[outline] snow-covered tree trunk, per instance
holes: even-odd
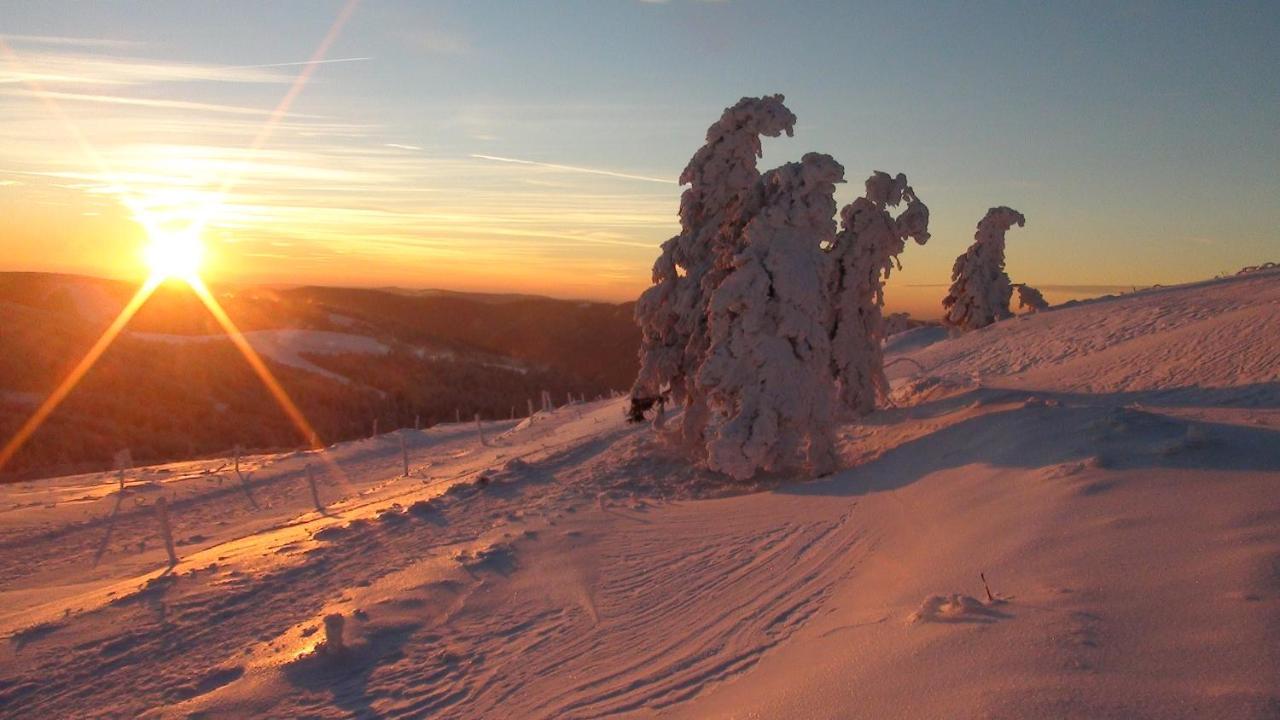
[[[1038,289],[1025,284],[1020,283],[1013,285],[1018,294],[1018,303],[1019,309],[1025,308],[1029,314],[1045,310],[1049,308],[1049,304]]]
[[[706,449],[708,467],[740,480],[760,470],[787,466],[803,450],[812,475],[828,472],[836,462],[830,430],[835,400],[829,371],[831,356],[827,322],[829,303],[827,258],[821,246],[834,240],[834,184],[843,181],[843,168],[829,156],[810,152],[798,163],[789,163],[766,173],[761,180],[761,207],[745,228],[742,246],[710,298],[708,317],[708,353],[696,376],[697,391],[705,393],[711,413]]]
[[[889,389],[883,366],[883,341],[886,336],[882,313],[884,302],[884,283],[895,267],[909,237],[922,245],[928,240],[928,209],[916,196],[903,173],[893,177],[877,170],[866,182],[866,194],[841,210],[842,227],[830,249],[834,306],[831,314],[829,330],[832,341],[832,373],[838,382],[840,399],[844,407],[859,415],[874,411],[878,399],[887,397]],[[886,208],[899,206],[905,200],[906,208],[895,219]]]
[[[682,434],[693,446],[700,442],[707,415],[706,406],[691,377],[707,352],[706,323],[707,302],[741,243],[741,231],[750,215],[750,199],[758,189],[757,161],[761,154],[761,136],[791,135],[796,118],[784,105],[782,94],[757,98],[744,98],[724,112],[719,120],[708,128],[706,142],[694,155],[680,177],[680,183],[689,185],[682,195],[679,212],[682,232],[664,243],[652,273],[653,285],[640,296],[634,313],[642,331],[639,374],[630,394],[634,404],[667,394],[670,401],[685,403]]]
[[[1013,316],[1009,306],[1013,287],[1005,270],[1005,233],[1014,225],[1025,226],[1025,219],[1022,214],[1010,208],[1002,206],[990,209],[978,224],[974,242],[963,255],[957,257],[952,269],[952,284],[943,304],[945,312],[943,324],[963,330],[974,330]]]

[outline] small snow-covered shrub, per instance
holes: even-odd
[[[990,209],[978,224],[974,242],[963,255],[957,257],[952,269],[952,284],[943,302],[944,311],[943,324],[963,330],[974,330],[1013,316],[1009,308],[1013,287],[1005,270],[1005,234],[1013,225],[1024,226],[1026,220],[1022,214],[1010,208],[1002,206]]]
[[[1018,303],[1019,309],[1025,308],[1029,314],[1048,309],[1049,305],[1039,290],[1031,286],[1022,283],[1013,285],[1018,295]]]
[[[696,377],[699,391],[706,394],[713,417],[706,446],[708,466],[739,480],[751,477],[758,469],[784,466],[802,449],[813,474],[828,472],[835,463],[830,431],[834,393],[829,373],[831,354],[826,322],[829,304],[826,284],[828,260],[821,246],[834,240],[835,183],[843,181],[843,168],[830,156],[809,152],[800,163],[788,163],[763,175],[763,206],[745,228],[744,246],[735,256],[729,272],[711,296],[708,318],[710,350]]]
[[[928,209],[916,196],[903,173],[893,177],[877,170],[865,183],[865,194],[840,211],[842,227],[830,249],[834,306],[829,329],[832,341],[832,371],[839,386],[839,397],[845,407],[858,415],[874,411],[877,400],[887,397],[889,386],[884,373],[882,343],[887,334],[882,316],[884,285],[895,265],[909,237],[922,245],[928,240]],[[895,218],[888,211],[906,201],[906,209]]]

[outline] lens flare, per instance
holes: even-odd
[[[143,249],[143,258],[153,277],[161,280],[175,278],[191,281],[197,277],[205,255],[204,245],[195,231],[186,231],[178,233],[161,233],[153,235],[150,239],[150,244]]]

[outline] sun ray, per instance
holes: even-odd
[[[357,7],[360,0],[348,0],[336,17],[325,35],[310,58],[302,64],[303,68],[295,78],[288,90],[272,111],[248,147],[249,158],[244,164],[245,168],[252,165],[254,156],[266,145],[280,121],[285,116],[316,70],[323,63],[324,57]],[[242,172],[235,172],[224,179],[214,199],[208,203],[193,225],[197,232],[201,232],[226,197],[239,183]]]
[[[0,451],[0,468],[4,467],[30,437],[62,402],[101,356],[160,284],[160,279],[151,278],[141,285],[136,293],[76,366],[45,400]]]
[[[185,281],[214,317],[312,449],[323,449],[318,434],[210,292],[197,273],[202,248],[199,238],[223,199],[240,181],[239,173],[225,178],[215,199],[205,204],[179,237],[163,237],[141,201],[122,183],[116,181],[117,174],[38,81],[29,80],[35,95],[73,138],[92,164],[119,189],[119,198],[150,237],[151,247],[145,251],[151,272],[130,301],[75,367],[0,450],[0,470],[4,467],[90,370],[160,284],[171,277]],[[258,132],[249,148],[251,155],[261,150],[306,84],[355,10],[360,0],[348,0],[311,57]],[[0,37],[0,55],[12,66],[21,67],[17,55]],[[330,460],[322,455],[322,459],[348,484],[345,474]]]
[[[225,331],[228,337],[244,357],[292,422],[302,434],[311,449],[319,449],[323,447],[315,430],[241,332],[214,297],[202,280],[193,276],[186,281],[198,297]]]

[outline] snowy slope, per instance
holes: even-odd
[[[217,460],[145,469],[121,496],[112,476],[76,476],[0,490],[0,634],[0,717],[320,717],[1025,718],[1276,718],[1280,711],[1280,274],[1272,273],[1147,292],[1011,320],[956,339],[911,343],[892,370],[897,406],[839,430],[845,471],[813,483],[775,476],[742,488],[690,467],[648,428],[624,425],[621,400],[571,406],[518,423],[468,424],[400,432],[308,453],[246,458],[247,486]],[[168,572],[152,507],[167,497],[182,560]],[[332,612],[345,617],[345,651],[326,651],[321,619]],[[305,467],[315,466],[324,512],[313,508]],[[401,437],[414,467],[402,478]]]
[[[292,329],[250,331],[243,333],[245,339],[256,352],[279,363],[311,372],[345,383],[349,382],[348,378],[322,368],[306,359],[303,354],[342,354],[346,353],[384,355],[390,352],[390,348],[374,338],[352,334],[327,331]],[[133,332],[129,335],[136,339],[154,342],[178,344],[212,342],[226,342],[226,335],[181,335],[154,333]]]

